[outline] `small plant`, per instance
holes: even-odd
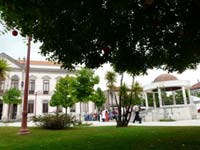
[[[169,122],[176,121],[176,120],[169,118],[171,119],[161,119],[158,121],[163,122]]]
[[[60,129],[69,128],[73,123],[74,125],[74,117],[68,116],[70,115],[62,114],[48,114],[46,115],[37,117],[33,117],[32,119],[36,124],[36,125],[46,129]]]

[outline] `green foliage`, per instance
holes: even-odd
[[[22,100],[21,99],[21,94],[20,90],[19,90],[15,88],[12,88],[8,90],[4,93],[3,98],[4,103],[9,104],[20,104]]]
[[[68,76],[65,77],[60,79],[56,85],[56,88],[53,95],[52,95],[50,103],[51,106],[63,106],[65,108],[73,106],[76,102],[76,97],[75,93],[76,87],[76,78]]]
[[[0,77],[1,79],[5,79],[6,73],[6,72],[10,70],[10,69],[6,61],[2,59],[0,59]]]
[[[77,99],[80,102],[85,102],[89,101],[91,97],[95,91],[94,90],[94,85],[99,83],[99,77],[94,75],[94,72],[91,70],[86,68],[82,68],[76,75],[77,84],[75,88]]]
[[[132,85],[132,89],[129,89],[125,83],[120,87],[120,91],[122,104],[124,106],[130,106],[130,105],[132,106],[138,104],[136,105],[141,105],[141,104],[143,100],[141,97],[142,88],[141,87],[138,82],[136,82]]]
[[[183,104],[184,103],[183,100],[183,96],[182,91],[177,91],[175,97],[177,105],[178,104]]]
[[[147,93],[147,97],[149,106],[153,107],[154,106],[153,101],[153,94],[155,94],[155,98],[156,106],[157,108],[159,106],[158,93]]]
[[[102,107],[102,105],[106,102],[106,98],[104,92],[100,89],[102,88],[97,88],[97,89],[94,94],[92,100],[98,108]]]
[[[200,97],[200,91],[198,94],[197,92],[197,97]]]
[[[65,114],[47,114],[43,116],[33,117],[33,119],[32,119],[36,124],[37,125],[43,128],[48,129],[60,129],[69,128],[73,123],[74,125],[74,118],[71,117]]]
[[[56,1],[50,0],[37,1],[33,0],[24,0],[16,1],[0,0],[0,15],[3,20],[9,29],[17,28],[23,36],[32,35],[35,40],[42,42],[41,51],[42,54],[48,56],[52,61],[57,61],[67,68],[70,68],[78,64],[84,64],[88,67],[92,68],[97,67],[106,62],[110,62],[117,70],[122,72],[127,71],[131,72],[135,75],[142,73],[146,73],[147,69],[150,69],[154,67],[161,68],[165,70],[182,72],[188,68],[195,68],[200,61],[200,55],[199,51],[200,45],[200,18],[200,5],[198,0],[187,0],[167,1],[162,0],[114,1],[109,0],[73,1],[60,0]]]
[[[114,84],[116,81],[116,76],[117,76],[116,72],[108,71],[105,76],[105,78],[107,82],[107,84],[106,84],[109,89],[113,89],[114,88]]]
[[[171,119],[161,119],[158,121],[165,122],[172,122],[177,120]]]
[[[120,92],[121,96],[122,106],[126,106],[130,105],[131,97],[130,99],[130,94],[128,94],[128,88],[125,83],[120,87]]]

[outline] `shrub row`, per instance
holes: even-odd
[[[46,115],[35,117],[33,117],[33,121],[37,124],[36,125],[46,129],[61,129],[68,128],[75,123],[75,118],[65,114],[46,114]]]

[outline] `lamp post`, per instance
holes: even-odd
[[[28,36],[28,47],[27,54],[26,69],[26,75],[25,80],[24,95],[23,106],[22,119],[21,124],[21,128],[18,133],[21,134],[29,134],[30,132],[27,127],[27,111],[28,95],[28,91],[29,81],[29,77],[30,61],[30,50],[32,37],[30,36]]]
[[[36,111],[37,99],[37,92],[35,92],[35,98],[34,111],[34,115],[36,118]]]

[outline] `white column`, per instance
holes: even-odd
[[[148,103],[147,93],[145,92],[144,91],[145,103],[146,108],[147,110],[149,106]]]
[[[153,105],[155,109],[156,107],[156,102],[155,97],[155,93],[153,93]]]
[[[23,105],[19,104],[17,106],[17,112],[16,119],[21,119],[22,118],[21,113],[22,115],[22,110],[21,112],[22,108],[21,106]]]
[[[186,87],[182,86],[182,91],[184,104],[187,104],[186,93],[185,92],[185,88]]]
[[[190,89],[187,89],[188,93],[189,103],[192,104],[191,95]]]
[[[2,117],[2,121],[3,119],[4,121],[8,119],[8,104],[3,103]]]
[[[172,91],[173,101],[173,105],[176,105],[175,92],[176,91]]]
[[[161,108],[162,106],[162,101],[161,90],[162,89],[158,88],[158,92],[159,104]]]

